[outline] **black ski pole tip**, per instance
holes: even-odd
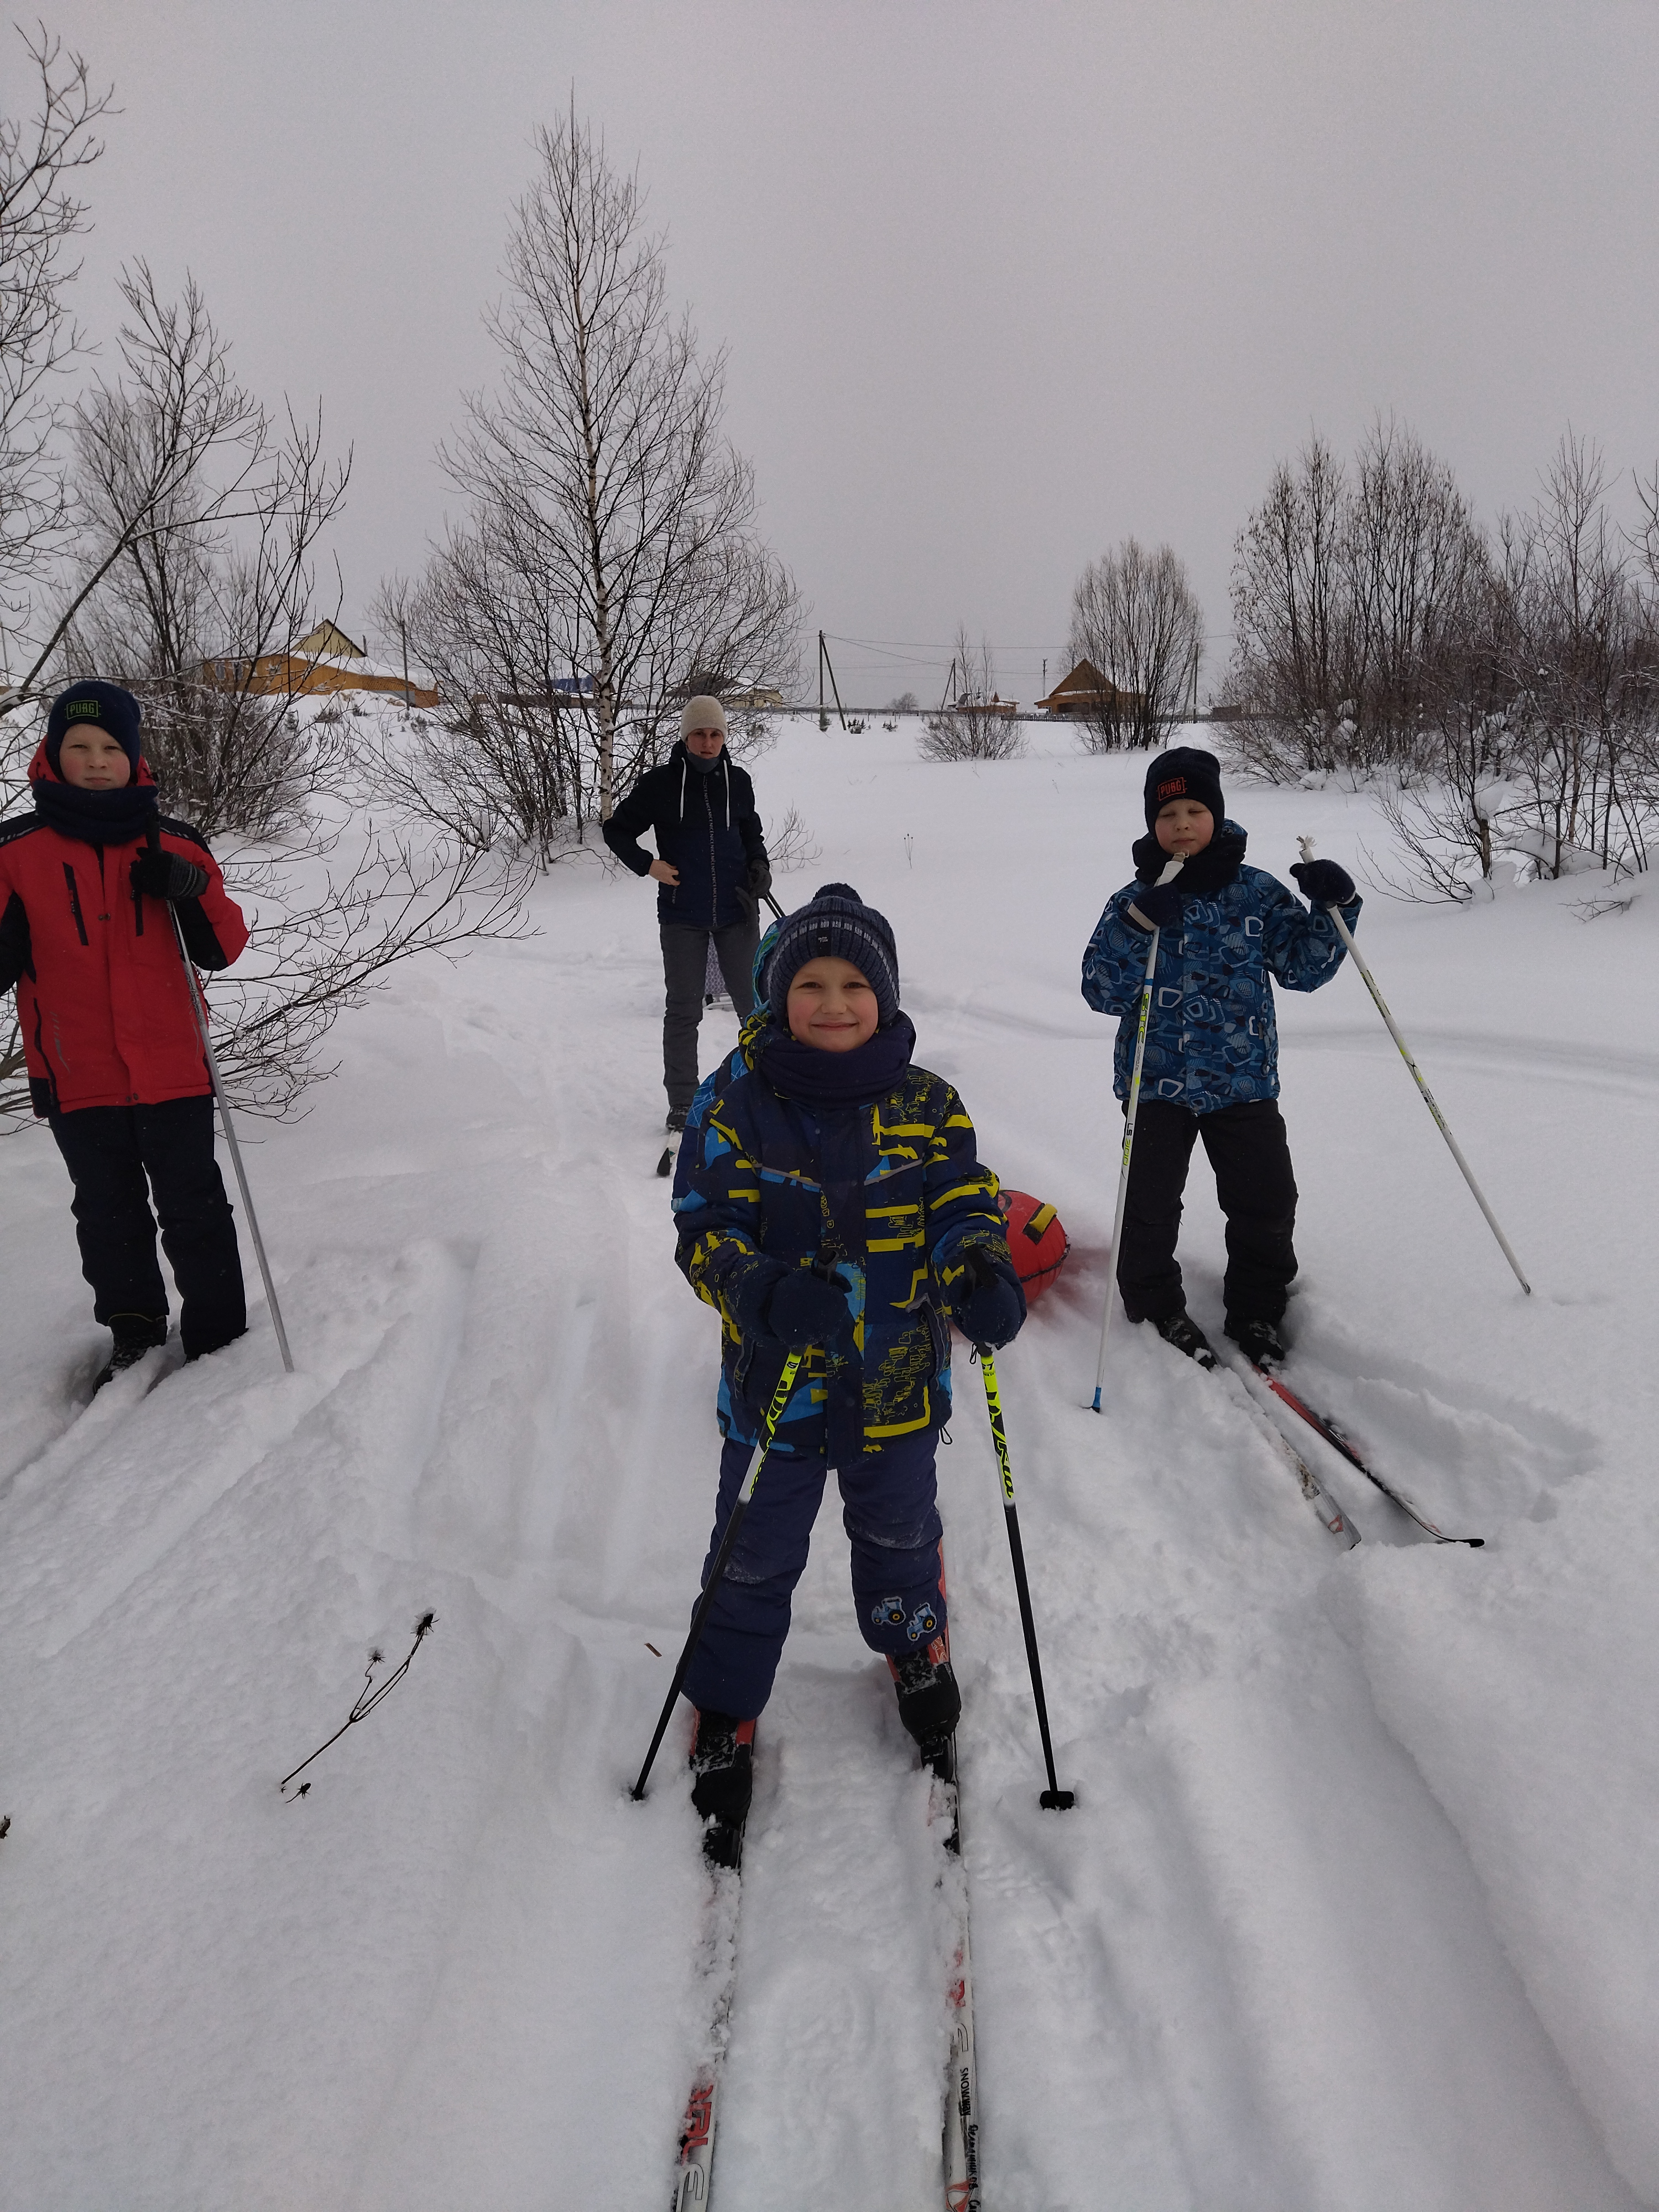
[[[1071,1810],[1075,1805],[1075,1795],[1072,1790],[1046,1790],[1041,1793],[1039,1801],[1042,1809]]]

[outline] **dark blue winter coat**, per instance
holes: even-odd
[[[963,1254],[978,1245],[1017,1289],[993,1173],[977,1161],[975,1132],[957,1091],[941,1078],[911,1064],[874,1103],[816,1109],[779,1092],[761,1067],[772,1024],[763,1005],[745,1026],[737,1049],[696,1093],[679,1152],[673,1200],[681,1272],[722,1319],[722,1374],[717,1412],[723,1435],[753,1441],[788,1355],[763,1319],[771,1291],[788,1270],[809,1266],[833,1246],[847,1288],[847,1328],[827,1349],[809,1352],[776,1435],[781,1449],[842,1465],[941,1425],[951,1410],[949,1315],[971,1288]]]
[[[659,858],[679,870],[679,884],[658,885],[659,921],[711,930],[734,927],[756,911],[747,886],[752,865],[767,863],[763,830],[756,808],[752,783],[745,771],[732,762],[726,747],[706,772],[696,767],[682,742],[676,744],[666,763],[644,775],[604,824],[603,836],[612,852],[638,876],[647,875],[653,856],[636,842],[647,828],[653,832]]]
[[[1182,891],[1181,924],[1160,932],[1140,1097],[1181,1104],[1197,1114],[1279,1095],[1272,980],[1296,991],[1315,991],[1337,972],[1346,948],[1324,908],[1311,911],[1273,876],[1243,863],[1246,833],[1229,820],[1210,846],[1182,871],[1198,887]],[[1127,916],[1127,908],[1164,863],[1163,853],[1145,851],[1145,841],[1134,849],[1142,874],[1109,900],[1082,959],[1082,992],[1092,1008],[1121,1018],[1115,1053],[1115,1093],[1127,1100],[1133,1070],[1139,1000],[1150,951],[1149,933]],[[1352,929],[1363,902],[1357,897],[1340,910]]]

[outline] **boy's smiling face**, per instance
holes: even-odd
[[[76,787],[91,790],[112,790],[126,787],[131,779],[131,765],[124,747],[106,731],[93,724],[72,725],[60,741],[58,767],[64,781]]]
[[[879,1024],[876,993],[856,966],[839,957],[825,956],[807,962],[792,979],[786,1002],[789,1031],[796,1042],[834,1053],[848,1051],[869,1040]]]
[[[1174,799],[1159,810],[1152,827],[1158,843],[1164,854],[1186,859],[1203,850],[1211,842],[1214,831],[1214,819],[1209,809],[1194,799]]]

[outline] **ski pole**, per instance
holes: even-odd
[[[1070,1809],[1075,1803],[1074,1793],[1058,1787],[1026,1569],[1018,1524],[1012,1474],[996,1376],[993,1348],[988,1344],[975,1346],[981,1370],[993,1438],[1000,1464],[1006,1521],[1033,1693],[1048,1785],[1040,1795],[1039,1804],[1044,1809]]]
[[[1124,1214],[1160,933],[1153,928],[1140,1000],[1131,1085],[1126,1107],[1125,1128],[1110,1249],[1109,1268],[1092,1410],[1101,1412],[1109,1327],[1115,1304],[1115,1278]],[[1158,880],[1158,888],[1175,881],[1183,864],[1184,855],[1171,858]]]
[[[294,1373],[295,1365],[234,1127],[195,970],[187,950],[176,907],[167,899],[167,904],[185,975],[196,1024],[205,1057],[220,1118],[248,1224],[285,1371]],[[151,851],[160,850],[159,830],[153,821],[149,833]]]
[[[728,1518],[726,1527],[697,1606],[645,1760],[630,1795],[635,1802],[643,1798],[647,1778],[696,1648],[774,1438],[775,1429],[791,1395],[804,1352],[793,1350],[787,1358],[762,1425],[759,1448]]]
[[[1371,973],[1336,904],[1328,904],[1327,909],[1390,1033],[1403,1060],[1485,1218],[1525,1294],[1531,1295],[1531,1288],[1516,1255],[1474,1177],[1468,1162],[1437,1104]],[[1298,840],[1304,863],[1312,860],[1315,841],[1304,836]]]

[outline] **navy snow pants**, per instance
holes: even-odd
[[[763,1468],[684,1684],[684,1693],[697,1707],[751,1719],[766,1705],[789,1626],[793,1591],[807,1561],[811,1534],[829,1472],[827,1461],[784,1455],[775,1449]],[[876,1651],[900,1657],[945,1638],[946,1617],[935,1476],[937,1432],[930,1430],[838,1469],[845,1526],[851,1543],[851,1581],[856,1617],[865,1643]],[[702,1571],[705,1582],[756,1447],[732,1438],[723,1449],[714,1528]]]
[[[1139,1112],[1115,1276],[1130,1319],[1162,1321],[1184,1310],[1185,1295],[1176,1249],[1182,1211],[1182,1200],[1194,1140],[1201,1140],[1216,1176],[1218,1202],[1226,1220],[1227,1264],[1224,1285],[1226,1322],[1231,1328],[1254,1320],[1276,1322],[1282,1317],[1297,1267],[1293,1243],[1297,1194],[1281,1113],[1276,1101],[1248,1101],[1199,1115],[1171,1101],[1142,1100]]]
[[[120,1316],[163,1320],[169,1303],[156,1256],[156,1225],[180,1296],[182,1349],[191,1358],[210,1352],[244,1334],[246,1326],[243,1282],[234,1223],[214,1152],[214,1101],[204,1096],[128,1107],[96,1107],[51,1115],[51,1129],[74,1183],[73,1211],[84,1277],[94,1291],[94,1319],[106,1326]]]

